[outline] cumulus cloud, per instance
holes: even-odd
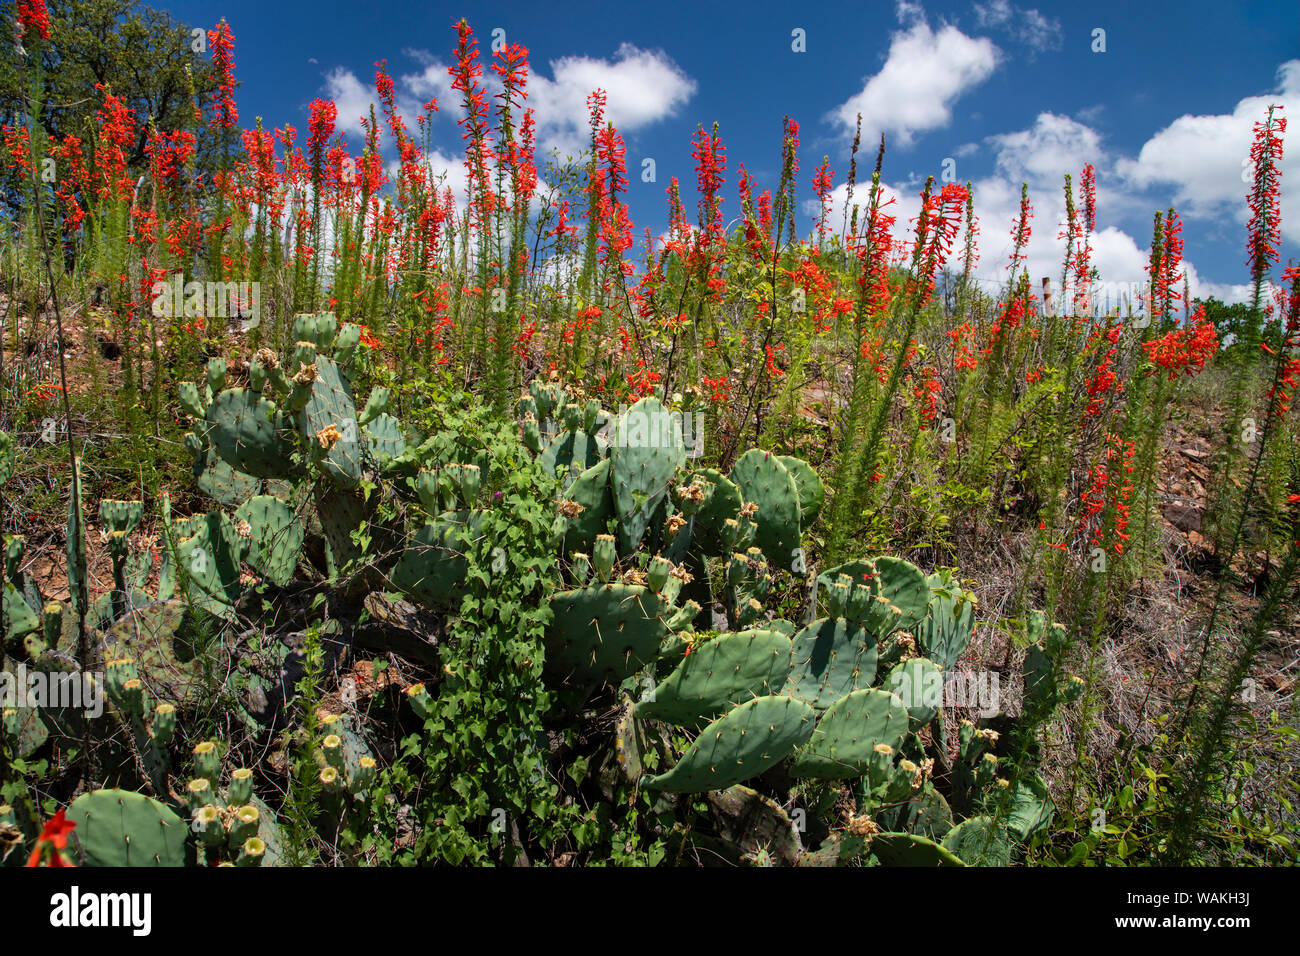
[[[1249,215],[1244,199],[1248,191],[1248,161],[1254,123],[1263,119],[1270,104],[1288,107],[1279,116],[1289,115],[1300,102],[1300,59],[1288,61],[1279,67],[1274,92],[1242,98],[1230,114],[1182,115],[1145,142],[1135,159],[1120,159],[1116,169],[1134,188],[1143,189],[1153,186],[1174,187],[1173,202],[1182,212],[1208,217],[1226,214],[1243,223]],[[1282,196],[1282,233],[1288,241],[1300,242],[1300,190],[1284,188]],[[1283,182],[1300,180],[1300,152],[1290,149],[1284,151]]]
[[[578,155],[589,143],[587,96],[597,88],[607,92],[606,118],[625,135],[671,116],[697,92],[699,86],[663,51],[647,51],[625,42],[611,58],[569,56],[550,61],[550,76],[535,68],[530,72],[526,105],[535,111],[539,153],[546,156],[553,148],[563,155]],[[418,63],[421,69],[394,75],[397,105],[410,127],[426,101],[437,97],[440,116],[449,116],[454,123],[464,116],[458,95],[453,92],[447,63],[422,50],[407,50],[403,53]],[[377,96],[372,83],[363,83],[354,72],[338,66],[325,76],[326,94],[338,104],[338,127],[357,134],[362,132],[361,118],[367,116],[373,103],[378,110]],[[483,82],[490,99],[501,89],[498,78],[486,71]]]
[[[931,28],[918,4],[899,3],[898,16],[904,28],[892,34],[889,51],[881,69],[867,80],[862,90],[831,111],[827,117],[851,133],[861,113],[863,142],[873,142],[882,134],[906,147],[921,133],[947,126],[952,118],[952,108],[956,101],[991,75],[999,61],[999,50],[990,39],[970,37],[952,25],[944,24],[937,31]]]
[[[624,42],[611,60],[573,56],[550,61],[551,78],[538,74],[530,78],[529,103],[536,109],[539,143],[545,150],[556,148],[563,154],[577,154],[589,143],[587,97],[596,88],[608,93],[606,116],[624,135],[671,116],[696,93],[698,86],[664,52],[643,50]]]
[[[1000,30],[1016,41],[1029,47],[1032,54],[1052,50],[1060,50],[1063,45],[1063,32],[1059,20],[1047,18],[1036,9],[1020,9],[1007,0],[993,0],[986,4],[975,4],[974,9],[978,26]]]
[[[362,132],[361,119],[369,115],[372,103],[378,113],[378,104],[373,85],[363,84],[353,72],[341,67],[336,67],[325,75],[325,91],[328,98],[334,101],[337,107],[337,127],[344,131],[358,134]]]
[[[1091,291],[1097,309],[1125,308],[1145,289],[1149,239],[1144,233],[1141,240],[1113,223],[1147,216],[1155,207],[1132,188],[1115,170],[1126,161],[1108,152],[1099,133],[1074,119],[1044,111],[1028,128],[988,137],[984,145],[994,153],[993,171],[972,181],[979,228],[979,259],[974,280],[990,295],[1004,292],[1008,277],[1006,266],[1012,250],[1012,230],[1019,214],[1021,182],[1029,184],[1032,215],[1026,262],[1035,292],[1040,292],[1042,277],[1049,277],[1056,296],[1072,295],[1074,290],[1061,288],[1065,243],[1060,234],[1066,215],[1062,186],[1064,173],[1073,174],[1076,204],[1080,203],[1077,177],[1085,163],[1092,162],[1098,171],[1098,229],[1091,238],[1092,260],[1102,279]],[[896,217],[894,236],[900,242],[909,242],[919,209],[921,181],[883,184],[885,200],[893,200],[886,213]],[[1192,261],[1184,263],[1192,297],[1213,296],[1227,302],[1245,301],[1250,291],[1246,284],[1218,283],[1203,278]],[[842,225],[848,189],[844,183],[834,189],[829,223],[836,229]],[[855,184],[852,200],[861,220],[869,200],[870,181]],[[958,268],[965,230],[956,240],[950,267]],[[815,217],[820,209],[814,201],[804,210]]]

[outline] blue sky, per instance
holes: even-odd
[[[941,174],[948,159],[959,181],[973,180],[981,229],[981,276],[991,284],[1002,278],[1022,179],[1029,182],[1035,215],[1029,262],[1034,275],[1060,276],[1061,179],[1091,160],[1098,169],[1099,207],[1095,262],[1116,290],[1141,279],[1154,210],[1174,205],[1181,212],[1193,294],[1239,300],[1245,293],[1245,160],[1253,124],[1269,102],[1300,108],[1300,19],[1295,2],[1021,4],[1005,0],[970,3],[909,2],[735,3],[326,3],[233,1],[224,3],[178,2],[161,5],[190,24],[210,26],[223,16],[234,31],[241,123],[306,127],[307,105],[318,96],[338,101],[340,125],[359,130],[357,119],[373,97],[374,61],[386,58],[413,129],[415,106],[438,94],[434,160],[457,181],[460,140],[447,72],[459,17],[467,17],[486,53],[494,28],[530,49],[532,97],[543,143],[573,150],[585,142],[585,95],[596,85],[608,90],[610,116],[627,139],[633,221],[658,233],[666,227],[664,190],[673,175],[681,180],[689,210],[695,208],[691,132],[717,121],[728,152],[724,212],[735,215],[737,170],[742,163],[765,189],[778,177],[782,117],[788,114],[801,123],[801,193],[810,202],[812,173],[827,154],[839,185],[846,177],[854,114],[864,113],[864,141],[887,136],[884,178],[897,197],[900,224],[914,213],[925,176]],[[1283,181],[1283,262],[1300,255],[1300,150],[1298,126],[1288,139]],[[655,159],[656,183],[641,183],[641,161]],[[858,179],[868,179],[874,148],[865,148]],[[793,51],[795,30],[804,31],[806,52]],[[1105,52],[1095,52],[1097,29],[1104,30]]]

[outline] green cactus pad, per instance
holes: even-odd
[[[812,736],[795,761],[791,771],[794,776],[828,779],[844,779],[859,776],[866,772],[876,744],[885,744],[895,750],[899,748],[908,729],[908,714],[902,703],[895,695],[879,690],[868,689],[856,691],[840,699],[822,714]]]
[[[186,381],[179,384],[178,389],[179,402],[183,410],[189,415],[196,419],[203,419],[206,415],[207,409],[203,397],[195,383]]]
[[[871,560],[853,561],[827,570],[818,577],[818,585],[829,588],[842,573],[851,579],[852,587],[845,616],[848,620],[864,628],[878,640],[882,640],[897,630],[914,628],[928,613],[931,592],[924,575],[913,564],[900,559],[886,556]]]
[[[33,754],[43,746],[49,737],[49,731],[41,717],[41,712],[39,708],[22,707],[3,710],[3,728],[15,743],[15,756],[25,758]]]
[[[194,475],[199,490],[219,503],[227,505],[235,505],[258,493],[263,483],[259,479],[235,469],[221,457],[213,446],[209,445],[199,455],[195,462]]]
[[[41,620],[39,614],[31,608],[20,592],[11,583],[6,581],[3,588],[4,600],[3,613],[4,635],[6,647],[17,647],[21,642],[23,637],[28,634],[41,631]]]
[[[927,780],[922,789],[913,795],[907,802],[885,808],[876,815],[876,821],[883,829],[893,832],[906,832],[926,837],[932,840],[941,840],[953,826],[952,812],[946,800]]]
[[[581,473],[565,493],[567,497],[582,506],[582,512],[567,521],[564,543],[565,552],[570,555],[574,552],[590,553],[593,548],[596,536],[605,532],[608,521],[613,515],[614,504],[609,479],[611,463],[606,459]]]
[[[540,462],[550,474],[557,474],[560,468],[568,469],[562,485],[566,488],[575,482],[579,475],[602,461],[602,456],[595,437],[582,430],[561,432],[548,444],[539,457]]]
[[[811,526],[819,514],[825,499],[824,485],[814,469],[805,460],[792,456],[778,456],[781,462],[791,474],[795,481],[799,499],[801,528],[805,530]]]
[[[905,705],[914,726],[924,725],[934,718],[942,709],[944,688],[943,672],[932,662],[924,658],[915,657],[897,665],[883,682],[883,688],[897,695]]]
[[[671,770],[643,782],[646,789],[676,792],[701,792],[723,789],[764,772],[784,759],[812,735],[815,725],[815,712],[804,702],[789,696],[765,696],[741,704],[702,730],[687,752]]]
[[[223,512],[214,511],[200,517],[193,534],[175,541],[181,579],[191,599],[199,606],[219,617],[234,620],[233,606],[240,594],[240,565],[247,542],[237,533],[235,523]]]
[[[352,540],[352,533],[366,525],[374,510],[374,501],[367,502],[359,492],[345,491],[332,487],[332,482],[317,482],[314,495],[317,515],[320,521],[328,549],[327,554],[331,576],[335,575],[344,565],[361,560],[362,551]]]
[[[342,488],[351,489],[359,483],[362,471],[363,437],[350,387],[335,362],[322,356],[316,356],[315,363],[317,376],[311,387],[310,397],[299,415],[298,425],[303,441],[307,443],[313,461]],[[326,451],[317,436],[325,432],[332,425],[340,436]]]
[[[203,691],[202,672],[185,641],[177,638],[183,631],[187,610],[186,603],[179,601],[155,602],[134,611],[107,630],[103,639],[105,660],[130,658],[151,699],[176,705],[193,702]]]
[[[644,537],[653,515],[668,494],[671,481],[684,457],[680,425],[655,397],[645,397],[614,419],[611,429],[612,437],[609,452],[614,503],[618,520],[620,551],[626,555],[635,551]]]
[[[1055,808],[1044,783],[1037,775],[1017,780],[1011,787],[1010,797],[1012,808],[1007,818],[1008,829],[1018,842],[1025,842],[1051,822]]]
[[[1034,707],[1048,706],[1055,700],[1057,693],[1056,683],[1058,667],[1052,657],[1039,644],[1031,644],[1026,650],[1022,666],[1023,684],[1026,701]]]
[[[467,553],[481,534],[482,512],[446,512],[433,522],[420,529],[400,558],[390,576],[394,586],[417,602],[428,607],[458,607],[463,597],[463,586],[468,570]]]
[[[727,519],[737,519],[743,501],[740,490],[734,482],[714,469],[699,469],[686,480],[688,484],[697,476],[714,486],[708,498],[694,518],[694,535],[703,554],[718,556],[726,555],[731,549],[725,533],[725,523]]]
[[[919,649],[927,657],[944,669],[949,669],[959,660],[969,644],[974,626],[974,596],[963,590],[949,572],[945,570],[928,577],[927,583],[932,592],[927,616],[914,629]]]
[[[751,449],[741,456],[731,471],[731,479],[738,487],[745,501],[758,505],[754,519],[757,525],[754,544],[761,549],[771,565],[788,571],[796,567],[796,551],[800,546],[801,533],[799,491],[794,478],[778,456],[758,449]]]
[[[290,472],[289,456],[295,445],[283,432],[284,420],[274,404],[256,393],[240,388],[232,388],[222,392],[215,397],[206,415],[208,440],[223,460],[236,470],[257,477],[282,477]]]
[[[363,426],[368,425],[380,415],[386,413],[391,397],[390,389],[380,386],[374,386],[358,418],[359,423]]]
[[[407,448],[407,443],[404,430],[397,419],[386,413],[381,413],[363,427],[371,451],[382,467],[386,467],[393,460],[404,454]]]
[[[616,684],[655,660],[661,642],[666,632],[664,621],[668,611],[659,595],[650,589],[639,585],[610,584],[557,593],[548,601],[554,617],[546,632],[546,671],[554,680],[580,688],[604,682]]]
[[[890,866],[919,867],[942,866],[966,866],[964,862],[949,849],[924,836],[910,833],[876,833],[872,839],[869,847],[883,865]]]
[[[104,499],[100,502],[99,510],[101,521],[109,532],[121,532],[129,535],[138,528],[143,516],[143,501],[123,501]]]
[[[874,641],[863,629],[851,629],[843,618],[817,620],[794,635],[792,667],[784,692],[803,699],[818,710],[829,708],[835,701],[857,690],[869,688],[874,682],[878,652]]]
[[[704,644],[688,656],[655,690],[654,700],[637,704],[636,713],[639,718],[661,720],[674,724],[695,727],[714,719],[733,707],[756,697],[771,695],[780,691],[788,675],[793,647],[789,638],[775,631],[757,630],[722,635]]]
[[[141,794],[122,790],[98,790],[80,796],[67,808],[66,819],[76,825],[73,833],[79,852],[72,854],[80,865],[96,867],[177,867],[185,865],[187,827],[183,820],[166,806]]]
[[[287,585],[294,574],[306,529],[286,502],[269,495],[261,495],[249,499],[236,510],[236,519],[248,522],[251,531],[245,561],[279,588]]]

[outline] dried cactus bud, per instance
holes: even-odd
[[[851,815],[847,824],[847,829],[850,834],[857,837],[865,838],[869,841],[881,828],[873,821],[869,815],[864,814],[860,816]]]
[[[332,449],[335,444],[340,441],[342,436],[335,424],[330,424],[316,432],[314,437],[322,449],[327,452]]]
[[[561,515],[568,519],[577,518],[582,512],[586,510],[584,506],[575,501],[567,499],[563,499],[558,504],[558,510]]]

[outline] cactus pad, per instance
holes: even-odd
[[[168,807],[141,794],[122,790],[97,790],[78,797],[67,809],[66,819],[77,825],[73,833],[80,851],[80,864],[87,866],[126,867],[184,866],[186,862],[186,824]]]
[[[686,753],[671,770],[643,782],[646,789],[679,792],[700,792],[723,789],[755,776],[776,765],[810,737],[815,727],[815,712],[804,702],[789,696],[764,696],[738,706],[704,728]]]
[[[755,697],[771,695],[780,691],[789,673],[792,650],[790,638],[774,631],[752,630],[739,633],[722,635],[704,644],[687,657],[656,689],[654,700],[636,705],[637,717],[696,727]]]

